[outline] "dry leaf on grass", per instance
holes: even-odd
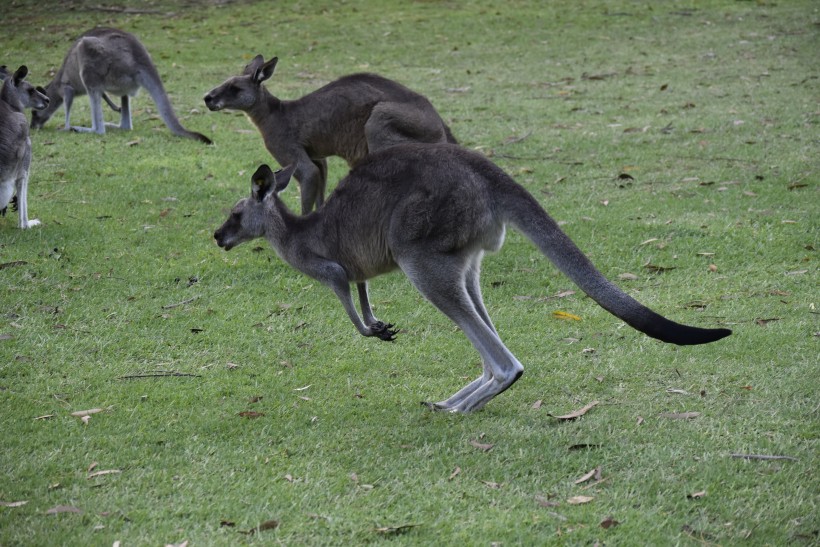
[[[63,505],[59,505],[54,507],[47,510],[45,514],[51,515],[49,514],[71,513],[75,513],[80,514],[84,512],[76,507]]]
[[[376,532],[383,535],[395,535],[403,533],[415,527],[420,526],[417,524],[403,524],[405,525],[391,526],[381,527],[375,528]]]
[[[103,409],[99,408],[93,408],[93,409],[77,411],[71,413],[71,416],[78,417],[82,418],[88,416],[98,413],[103,412]]]
[[[582,408],[565,415],[556,416],[552,414],[549,414],[550,416],[563,421],[572,420],[577,418],[586,414],[590,409],[599,404],[599,401],[593,401]]]
[[[643,266],[644,268],[654,272],[661,273],[673,270],[677,267],[668,267],[656,265],[648,263]]]
[[[494,444],[487,444],[479,443],[479,442],[475,440],[471,440],[470,443],[472,446],[484,452],[487,452],[491,450],[494,446]]]
[[[26,501],[7,502],[1,501],[0,502],[0,506],[5,507],[10,507],[10,508],[23,506],[24,505],[28,503],[27,499]]]
[[[250,419],[253,419],[265,416],[265,414],[261,412],[251,411],[243,411],[238,413],[238,416],[243,417]]]
[[[86,477],[88,479],[86,480],[91,479],[96,477],[101,476],[112,474],[117,474],[121,473],[121,470],[117,469],[110,469],[108,470],[102,470],[91,473]]]
[[[448,480],[452,480],[458,475],[461,473],[461,468],[457,466],[456,467],[453,471],[448,478]]]
[[[558,310],[552,312],[552,316],[557,319],[564,320],[568,320],[579,321],[583,320],[579,316],[566,312]]]
[[[578,479],[574,481],[574,484],[580,484],[589,480],[593,478],[597,481],[600,481],[602,476],[602,471],[600,465],[584,475]]]
[[[542,405],[543,401],[541,400],[537,400],[532,406],[531,408],[534,409],[540,409]]]
[[[584,482],[585,482],[593,477],[597,469],[593,469],[578,479],[574,481],[574,484],[580,484]]]
[[[579,495],[568,499],[567,502],[572,505],[576,505],[585,504],[590,502],[594,500],[594,497]]]
[[[697,492],[690,494],[688,494],[687,497],[689,499],[698,499],[706,496],[707,492],[704,490],[702,491]]]
[[[768,323],[778,321],[781,319],[779,318],[758,318],[754,320],[757,325],[762,326],[766,326]]]
[[[619,521],[616,520],[611,517],[606,518],[600,522],[600,527],[605,529],[609,529],[610,527],[614,527],[620,524]]]
[[[264,531],[276,529],[279,525],[279,522],[275,520],[266,521],[255,527],[245,531],[239,531],[240,534],[247,535],[252,535]]]

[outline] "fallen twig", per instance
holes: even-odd
[[[192,302],[198,299],[199,297],[200,296],[195,296],[191,298],[174,304],[171,304],[162,306],[162,309],[172,309],[178,307],[183,306]]]
[[[184,373],[173,371],[151,371],[151,372],[140,374],[128,375],[119,377],[117,378],[121,380],[132,379],[146,378],[165,377],[202,377],[197,374]]]
[[[781,460],[798,461],[798,458],[793,457],[789,456],[777,455],[747,454],[736,454],[734,453],[730,455],[734,458],[739,458],[753,460]]]
[[[530,131],[525,134],[519,136],[509,137],[497,146],[505,146],[517,143],[522,141],[526,139],[531,136],[532,132]]]
[[[0,270],[12,267],[14,267],[28,264],[28,262],[23,260],[20,260],[16,261],[8,262],[0,264]]]

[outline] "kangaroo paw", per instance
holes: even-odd
[[[369,326],[373,334],[371,335],[375,336],[384,341],[395,341],[395,336],[398,332],[398,330],[392,330],[393,324],[386,324],[380,321]]]
[[[13,196],[10,202],[11,209],[15,212],[18,211],[18,198],[15,194],[15,196]],[[5,211],[6,209],[4,207],[3,211],[3,215],[5,215]]]

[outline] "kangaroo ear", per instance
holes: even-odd
[[[273,75],[278,59],[277,57],[274,57],[265,63],[256,70],[253,76],[253,80],[257,83],[260,83],[268,79]]]
[[[243,71],[243,75],[252,75],[264,64],[264,60],[262,55],[256,55],[251,62],[246,65]]]
[[[13,79],[14,84],[16,85],[25,78],[28,73],[28,69],[25,65],[21,65],[14,74]]]
[[[289,183],[292,176],[296,167],[295,163],[287,166],[280,169],[274,173],[275,185],[275,190],[277,194],[281,192],[286,188]]]
[[[275,175],[267,164],[261,164],[251,178],[252,186],[252,197],[256,200],[262,202],[274,187],[275,181]]]

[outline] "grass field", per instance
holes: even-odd
[[[29,65],[31,83],[47,84],[75,36],[96,25],[117,26],[137,34],[150,50],[183,124],[214,139],[213,147],[175,137],[164,127],[146,93],[134,99],[134,131],[93,135],[62,132],[63,110],[35,132],[28,212],[43,225],[21,232],[11,211],[0,224],[0,545],[326,544],[467,545],[815,545],[820,539],[818,316],[818,150],[820,10],[811,0],[674,2],[407,1],[215,2],[39,2],[15,0],[4,14],[0,65]],[[504,341],[526,367],[522,380],[479,412],[467,415],[432,414],[418,402],[445,398],[479,373],[481,363],[465,337],[395,272],[370,283],[376,314],[402,328],[395,344],[360,337],[330,290],[288,268],[261,240],[224,253],[211,236],[235,201],[248,193],[250,173],[271,159],[254,127],[239,113],[207,111],[201,97],[259,53],[281,59],[267,89],[282,98],[296,98],[346,73],[369,70],[396,79],[429,97],[464,146],[484,152],[531,191],[605,274],[642,302],[680,323],[733,329],[734,335],[710,346],[666,346],[626,327],[585,297],[519,234],[509,232],[504,249],[484,262],[483,287],[487,306]],[[88,101],[78,97],[71,114],[74,123],[90,124]],[[348,167],[337,158],[330,161],[330,181],[341,179]],[[575,421],[555,419],[596,401],[597,405]],[[581,317],[580,321],[557,319],[555,310]],[[84,419],[72,412],[102,409]],[[297,208],[295,185],[286,197]]]

